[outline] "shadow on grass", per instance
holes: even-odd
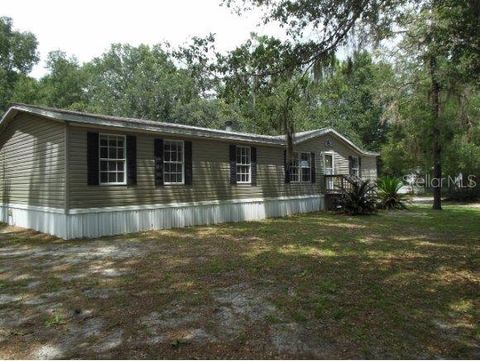
[[[256,357],[278,356],[349,358],[474,358],[479,356],[480,319],[479,310],[480,263],[479,222],[480,210],[450,207],[443,212],[434,212],[422,207],[414,207],[411,211],[385,212],[369,217],[351,217],[322,213],[270,220],[151,232],[88,241],[48,242],[36,243],[35,236],[24,232],[1,233],[0,253],[5,265],[2,290],[13,297],[21,294],[23,303],[8,304],[3,312],[15,310],[37,316],[11,329],[34,332],[40,342],[54,342],[62,351],[62,357],[92,357],[100,355],[73,345],[88,341],[78,335],[65,339],[65,328],[61,325],[56,329],[41,327],[52,316],[45,310],[23,301],[48,299],[48,305],[60,302],[57,311],[65,315],[65,322],[74,323],[73,309],[89,310],[105,324],[105,329],[122,330],[122,340],[107,351],[110,357],[135,357],[140,347],[142,357],[158,357],[159,352],[166,357],[219,357],[212,349],[221,350],[220,357]],[[217,290],[245,284],[254,294],[266,294],[266,301],[274,305],[277,313],[262,320],[246,320],[244,333],[258,332],[256,348],[234,340],[222,340],[225,329],[236,325],[216,324],[212,318],[219,306],[213,296]],[[186,307],[188,314],[202,315],[196,327],[209,330],[217,341],[190,345],[172,350],[168,343],[145,347],[133,341],[147,337],[145,329],[133,321],[160,310],[175,308]],[[308,330],[300,341],[308,346],[306,353],[279,351],[272,345],[271,332],[279,324],[296,325],[302,330]],[[15,335],[4,345],[13,348],[14,342],[31,351],[34,343]],[[36,288],[29,288],[28,275],[44,282]],[[92,337],[91,342],[106,337],[103,328],[98,337]],[[18,356],[31,356],[26,350]]]

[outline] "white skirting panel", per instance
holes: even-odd
[[[9,204],[7,205],[0,205],[0,220],[10,225],[15,226],[32,229],[48,234],[54,235],[62,238],[67,239],[67,216],[65,214],[63,209],[59,209],[47,207],[38,207],[19,204]]]
[[[163,229],[231,222],[258,220],[273,217],[279,217],[299,213],[313,212],[324,209],[324,200],[323,195],[308,196],[237,200],[218,202],[205,202],[159,205],[124,207],[116,207],[85,209],[71,209],[68,215],[57,213],[58,210],[51,211],[38,209],[22,209],[14,208],[10,205],[2,207],[1,218],[4,222],[21,227],[30,228],[66,239],[81,238],[89,238],[158,229]]]

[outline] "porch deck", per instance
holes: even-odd
[[[360,178],[356,176],[343,174],[335,174],[333,175],[324,175],[323,192],[325,194],[340,194],[344,191],[351,190],[352,187],[351,180],[360,180]]]

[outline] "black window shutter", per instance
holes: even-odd
[[[284,163],[285,179],[285,183],[290,183],[290,168],[288,164],[287,157],[287,150],[284,150]]]
[[[191,185],[192,183],[192,142],[190,141],[185,141],[184,144],[184,152],[185,159],[184,157],[185,164],[184,162],[185,170],[185,184],[187,185]]]
[[[257,151],[256,147],[251,147],[251,184],[252,186],[256,186],[257,184]]]
[[[236,146],[234,145],[230,145],[229,150],[230,171],[230,184],[235,184],[237,183],[236,170]]]
[[[348,157],[349,167],[349,175],[352,175],[353,161],[353,157],[351,156]]]
[[[136,140],[136,136],[127,135],[126,139],[126,143],[127,149],[126,147],[127,163],[127,185],[136,185],[137,181],[137,157]]]
[[[163,173],[163,139],[155,139],[154,142],[154,147],[155,169],[155,185],[158,186],[163,186],[164,184]]]
[[[99,133],[89,132],[87,134],[87,185],[99,185]]]
[[[362,177],[362,168],[361,161],[361,157],[358,157],[358,163],[359,173],[359,177]]]
[[[315,157],[315,153],[312,152],[311,155],[311,182],[314,183],[316,182],[316,172]]]

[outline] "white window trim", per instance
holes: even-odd
[[[294,167],[291,163],[290,168],[290,183],[297,184],[297,183],[301,183],[300,171],[300,167]],[[297,169],[298,180],[293,180],[292,177],[293,176],[292,171],[293,167]],[[299,159],[298,155],[301,153],[297,152],[293,152],[293,156],[291,161],[298,161]]]
[[[127,185],[128,174],[127,163],[127,156],[126,158],[127,150],[126,135],[109,133],[99,133],[98,142],[98,168],[99,184],[100,186],[123,185]],[[119,137],[123,138],[124,145],[123,154],[123,159],[119,159],[101,158],[101,148],[100,144],[101,140],[101,136],[110,136]],[[101,182],[101,160],[106,161],[124,161],[124,182]]]
[[[299,174],[300,182],[303,183],[311,183],[312,181],[312,173],[313,169],[312,164],[312,152],[299,152],[300,156],[299,157]],[[302,154],[307,154],[309,163],[309,180],[305,181],[303,179],[303,174],[302,169],[304,169],[301,165],[302,158]]]
[[[290,183],[299,184],[299,183],[303,183],[307,184],[312,182],[312,176],[313,172],[312,165],[312,159],[311,152],[301,151],[297,151],[292,154],[297,155],[296,159],[298,162],[298,167],[293,167],[298,169],[298,180],[294,180],[290,179]],[[308,181],[303,181],[301,171],[302,167],[300,166],[301,158],[301,154],[308,154],[310,165],[310,180]]]
[[[237,145],[236,147],[235,154],[235,158],[237,155],[237,149],[240,148],[244,148],[249,150],[248,155],[249,153],[249,163],[247,164],[238,163],[236,158],[236,166],[235,173],[237,176],[237,167],[240,166],[247,166],[248,164],[249,174],[248,172],[249,181],[238,181],[236,178],[236,183],[239,184],[251,184],[252,180],[252,174],[251,155],[251,147],[249,146],[241,145]]]
[[[164,139],[162,152],[164,153],[165,151],[165,142],[172,142],[181,143],[182,145],[182,181],[180,182],[168,182],[164,181],[163,185],[184,185],[185,183],[185,144],[184,140],[172,139]],[[163,178],[165,181],[165,163],[167,163],[165,160],[165,155],[163,155]],[[167,162],[170,163],[177,163],[178,165],[178,162]]]
[[[326,151],[322,153],[322,158],[323,162],[322,167],[322,171],[323,175],[327,175],[326,170],[326,163],[325,156],[327,155],[331,155],[332,159],[332,175],[335,175],[335,153],[332,151]]]

